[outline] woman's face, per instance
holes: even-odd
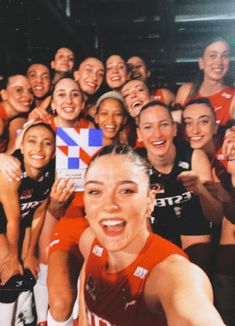
[[[55,148],[55,143],[54,136],[50,130],[43,126],[38,126],[36,125],[27,130],[24,135],[21,147],[21,151],[24,157],[25,168],[29,167],[31,169],[41,170],[49,163],[52,158],[54,154]]]
[[[99,60],[95,58],[86,58],[80,65],[79,70],[75,71],[74,74],[74,79],[78,81],[82,91],[86,94],[91,95],[92,95],[96,93],[100,87],[103,81],[104,77],[104,68],[103,63]]]
[[[67,73],[71,72],[74,66],[74,62],[75,60],[73,51],[67,48],[61,48],[56,52],[55,57],[55,59],[51,62],[51,66],[56,72],[61,73]]]
[[[146,223],[146,217],[152,207],[155,196],[152,192],[148,193],[148,176],[146,176],[141,168],[137,165],[126,155],[115,155],[109,154],[96,159],[89,168],[85,180],[85,188],[84,197],[86,214],[90,225],[101,244],[109,251],[120,251],[132,244],[138,243],[140,234],[147,232]]]
[[[150,71],[148,71],[148,70],[145,63],[142,58],[141,58],[137,56],[132,56],[134,57],[130,57],[127,62],[128,67],[130,68],[129,79],[136,79],[141,80],[144,82],[148,79],[150,75]]]
[[[210,80],[218,81],[222,81],[227,72],[229,68],[230,58],[230,49],[227,43],[221,40],[222,41],[217,41],[209,45],[205,50],[203,55],[200,59],[199,61],[199,65],[200,69],[202,69],[204,73],[204,77],[209,79]]]
[[[139,114],[140,111],[143,106],[150,101],[150,96],[149,91],[145,83],[140,80],[132,80],[127,83],[122,87],[121,94],[125,101],[127,109],[131,117],[136,118]]]
[[[159,157],[165,157],[172,149],[173,143],[173,139],[176,135],[176,125],[172,120],[169,113],[165,107],[157,105],[152,107],[148,108],[141,113],[139,122],[139,126],[137,130],[139,139],[143,142],[149,154]]]
[[[100,103],[99,109],[95,116],[95,122],[98,124],[99,128],[103,130],[103,135],[104,139],[113,140],[118,134],[125,121],[125,117],[121,103],[117,100],[112,98],[107,98]]]
[[[185,127],[185,133],[190,143],[190,146],[194,149],[202,149],[211,142],[213,142],[213,136],[217,133],[217,128],[215,118],[210,108],[205,104],[194,104],[187,106],[183,113],[183,119]]]
[[[80,113],[83,108],[83,100],[81,91],[77,83],[72,79],[68,78],[64,78],[59,81],[56,85],[53,93],[52,104],[51,103],[52,108],[56,113],[59,118],[66,121],[76,121]]]
[[[120,89],[124,84],[127,80],[127,67],[125,61],[118,55],[112,55],[107,59],[106,64],[106,81],[110,89]]]
[[[28,78],[22,75],[20,75],[10,76],[7,87],[5,91],[5,95],[4,97],[10,105],[12,109],[16,112],[21,113],[25,113],[29,112],[31,103],[32,103],[33,99],[32,90]]]
[[[43,98],[49,91],[51,82],[49,69],[44,65],[40,64],[33,64],[28,68],[27,72],[27,76],[31,85],[34,96],[39,99]]]

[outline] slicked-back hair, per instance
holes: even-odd
[[[149,167],[147,161],[133,150],[130,146],[126,145],[118,145],[112,144],[103,147],[93,156],[87,168],[86,173],[86,175],[89,170],[89,169],[95,161],[99,158],[107,155],[116,156],[125,156],[129,158],[133,163],[135,165],[139,167],[147,178],[148,186],[149,188]]]
[[[172,115],[170,109],[165,103],[158,101],[154,101],[156,100],[152,101],[151,101],[144,105],[141,109],[138,116],[138,120],[137,121],[139,126],[141,115],[144,111],[152,107],[159,106],[160,106],[166,109],[166,111],[167,111],[172,122],[174,123]]]
[[[215,121],[216,123],[216,115],[213,107],[209,99],[204,97],[202,98],[194,99],[188,102],[183,109],[183,113],[185,111],[187,107],[192,105],[203,104],[207,106],[210,110]]]

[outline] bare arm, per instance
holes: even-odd
[[[27,251],[26,256],[23,263],[25,268],[29,268],[36,279],[37,275],[37,274],[39,270],[38,264],[38,260],[35,255],[39,237],[41,232],[45,217],[48,203],[48,198],[44,200],[44,201],[35,211],[33,217],[31,228],[29,243]]]
[[[18,189],[21,182],[14,181],[10,182],[7,177],[1,171],[0,176],[1,189],[0,194],[0,201],[3,207],[7,222],[6,229],[6,237],[8,245],[8,252],[5,260],[0,268],[1,278],[1,282],[4,283],[12,276],[18,273],[22,274],[22,267],[18,259],[18,254],[20,226],[20,206],[19,202]]]
[[[9,125],[9,141],[8,145],[7,150],[6,152],[10,154],[14,152],[14,151],[17,147],[16,142],[18,131],[19,130],[23,129],[24,124],[27,120],[28,119],[24,118],[19,117],[11,121]]]
[[[223,215],[223,207],[220,201],[213,197],[211,193],[207,189],[203,184],[209,181],[213,182],[212,176],[212,172],[211,168],[210,163],[205,153],[201,150],[194,150],[192,157],[192,171],[186,172],[182,172],[179,176],[179,178],[183,183],[187,190],[191,191],[197,195],[198,195],[203,212],[208,219],[215,223],[221,222]]]
[[[189,95],[192,88],[192,83],[186,83],[188,84],[184,84],[179,87],[181,88],[179,88],[175,98],[175,104],[182,104],[180,105],[184,106],[187,99]]]
[[[197,266],[189,262],[185,259],[177,255],[171,255],[161,263],[154,268],[146,284],[145,291],[145,298],[148,308],[154,312],[161,303],[165,312],[169,326],[222,326],[224,324],[219,314],[213,305],[213,292],[209,280],[204,272]]]

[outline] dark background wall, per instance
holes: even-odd
[[[205,0],[201,1],[193,0],[1,0],[0,5],[0,74],[16,66],[24,67],[33,62],[38,61],[49,64],[56,50],[62,46],[72,47],[79,61],[89,55],[97,55],[104,59],[112,53],[119,53],[127,58],[131,55],[139,55],[143,57],[152,71],[151,86],[156,87],[169,87],[174,91],[181,83],[192,80],[197,71],[197,61],[204,43],[209,38],[220,35],[228,40],[232,49],[231,75],[233,75],[235,60],[235,0],[220,1],[216,0]]]

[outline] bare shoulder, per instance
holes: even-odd
[[[175,103],[179,104],[184,105],[185,102],[192,88],[192,83],[184,83],[186,84],[182,84],[179,88],[176,94]]]
[[[153,313],[155,308],[160,304],[166,308],[170,301],[177,301],[181,296],[185,295],[187,296],[194,291],[198,291],[200,289],[205,289],[212,299],[212,292],[210,284],[208,279],[205,273],[196,265],[192,263],[185,258],[177,254],[173,254],[168,257],[163,261],[159,264],[154,267],[150,274],[145,287],[145,298],[147,306]]]
[[[87,258],[90,252],[93,241],[94,243],[95,237],[95,236],[93,232],[90,227],[87,227],[83,232],[81,235],[79,242],[79,248],[81,252],[81,253],[85,259]]]

